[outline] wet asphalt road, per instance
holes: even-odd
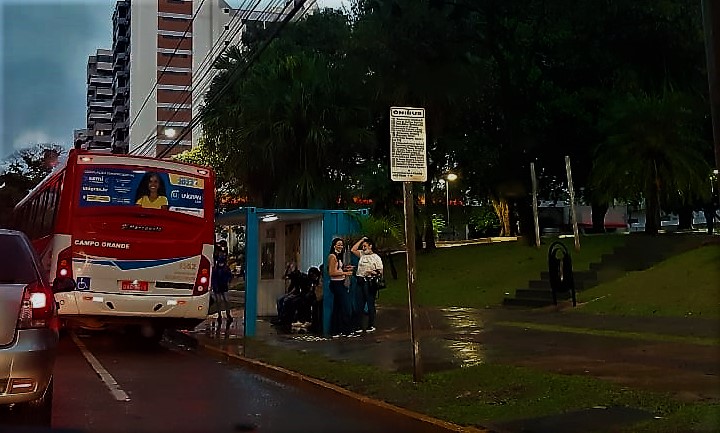
[[[375,409],[282,384],[202,354],[174,346],[166,340],[156,347],[141,344],[126,334],[108,332],[82,333],[63,336],[56,364],[52,430],[91,432],[228,432],[249,431],[267,433],[296,432],[390,432],[417,431],[416,426],[409,426],[404,418],[376,413]]]

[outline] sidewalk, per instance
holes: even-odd
[[[422,369],[425,373],[489,362],[522,366],[564,374],[589,375],[635,388],[670,393],[685,401],[720,400],[720,321],[694,318],[633,318],[592,316],[553,309],[535,310],[489,309],[483,310],[451,308],[447,309],[418,309],[416,331],[420,345]],[[256,328],[257,338],[267,344],[294,350],[315,352],[329,358],[376,366],[389,371],[412,372],[412,350],[407,309],[378,307],[378,331],[358,337],[333,339],[312,335],[284,334],[272,327],[268,320],[259,320]],[[243,359],[242,320],[236,320],[228,330],[213,328],[215,318],[211,318],[185,335],[204,348]],[[472,431],[462,427],[446,425],[444,431]],[[232,312],[235,318],[242,316],[242,310],[237,309]],[[643,338],[630,338],[631,334],[641,333]],[[564,431],[558,424],[553,430]],[[689,338],[696,344],[684,342]]]

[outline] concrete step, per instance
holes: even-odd
[[[585,290],[593,286],[598,284],[597,278],[593,280],[585,279],[579,279],[575,278],[574,283],[576,291]],[[550,280],[533,280],[528,282],[529,289],[544,289],[550,292],[551,288]]]
[[[545,290],[541,290],[530,288],[524,289],[515,289],[515,297],[523,299],[547,299],[552,300],[552,293],[550,289]]]
[[[586,280],[597,280],[598,276],[598,272],[595,270],[588,270],[586,271],[574,271],[573,274],[575,281]],[[549,280],[549,271],[542,271],[540,276],[541,280]]]
[[[553,304],[552,299],[520,299],[516,298],[506,297],[503,301],[503,305],[511,307],[530,307],[535,308],[548,306]]]

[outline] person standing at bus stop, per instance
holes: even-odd
[[[383,265],[382,260],[379,255],[374,252],[374,242],[366,237],[362,237],[351,247],[351,252],[359,258],[356,275],[359,288],[358,293],[358,300],[357,311],[353,318],[353,325],[356,332],[363,328],[363,312],[367,307],[368,318],[368,322],[364,332],[375,332],[375,328],[377,287],[373,279],[383,275]]]
[[[222,324],[222,311],[224,308],[226,315],[226,325],[229,326],[233,321],[230,311],[230,305],[227,298],[227,293],[229,289],[229,284],[232,279],[232,274],[224,259],[219,259],[213,268],[211,290],[212,288],[212,295],[215,299],[218,312],[218,319],[217,317],[218,329]]]
[[[342,238],[336,238],[332,241],[328,260],[328,264],[327,268],[330,279],[329,289],[333,296],[333,300],[331,318],[331,334],[335,337],[353,335],[351,327],[351,321],[352,307],[349,293],[349,289],[345,284],[346,277],[350,277],[353,273],[352,269],[344,266],[342,261],[344,246]]]
[[[155,172],[150,172],[145,175],[141,181],[136,194],[136,204],[144,208],[163,209],[168,209],[168,203],[165,186],[159,174]]]

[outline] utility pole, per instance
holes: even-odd
[[[709,90],[711,109],[715,162],[715,169],[720,169],[720,76],[718,76],[718,65],[720,62],[720,6],[717,0],[701,0],[707,65]],[[717,190],[720,190],[720,176],[717,176]]]

